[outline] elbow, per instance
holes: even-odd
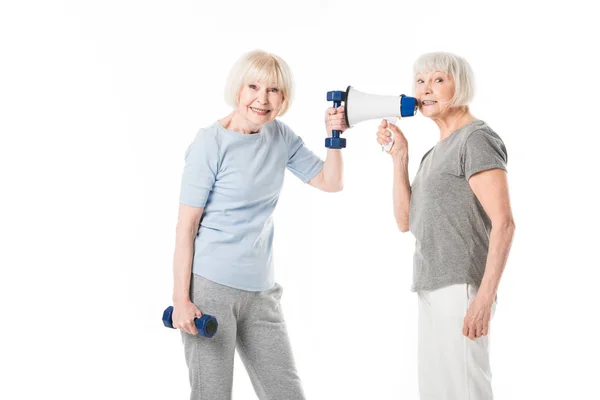
[[[396,221],[398,227],[400,231],[400,232],[405,233],[409,231],[409,226],[408,222],[404,221]]]
[[[332,193],[339,192],[343,190],[343,182],[341,181],[334,184],[330,184],[326,186],[325,191],[328,192]]]
[[[511,217],[509,218],[508,218],[504,221],[503,222],[502,227],[507,230],[514,231],[516,227],[514,219]]]
[[[511,219],[510,224],[510,230],[511,236],[514,236],[515,231],[516,227],[515,223],[513,219]]]
[[[510,233],[508,234],[513,235],[515,231],[516,227],[514,219],[512,217],[508,217],[503,219],[497,223],[496,224],[492,223],[492,229],[496,228],[500,231]]]

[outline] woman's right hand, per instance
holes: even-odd
[[[186,301],[178,304],[173,304],[173,316],[172,314],[173,326],[174,328],[179,329],[189,334],[193,335],[197,335],[198,333],[194,320],[195,318],[199,318],[202,316],[202,312],[190,301]]]
[[[386,152],[393,156],[408,156],[408,144],[407,140],[400,129],[394,124],[389,122],[384,119],[381,123],[378,128],[377,135],[377,141],[380,145],[384,146],[388,144],[391,140],[391,134],[394,134],[394,142],[390,150]]]

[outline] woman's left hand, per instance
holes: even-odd
[[[325,121],[327,134],[328,138],[332,136],[332,131],[334,130],[345,131],[348,127],[346,124],[345,120],[344,105],[337,108],[329,107],[326,112]]]
[[[469,307],[466,315],[464,319],[463,330],[463,335],[468,337],[472,340],[488,334],[492,311],[493,302],[477,295]]]

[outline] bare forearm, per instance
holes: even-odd
[[[409,227],[410,201],[411,189],[408,174],[408,155],[395,157],[393,159],[393,166],[394,170],[393,177],[393,201],[394,215],[398,226],[401,231],[404,232],[408,231]]]
[[[191,274],[191,268],[192,264],[194,239],[197,233],[197,228],[185,228],[177,227],[175,248],[173,264],[173,275],[174,279],[173,294],[173,302],[178,303],[185,302],[190,300],[189,294]]]
[[[490,241],[486,266],[479,293],[488,299],[493,300],[496,296],[501,277],[503,273],[509,254],[515,229],[514,222],[510,221],[498,226],[493,226],[490,235]]]
[[[337,149],[328,149],[323,168],[323,178],[327,191],[331,191],[333,192],[342,190],[343,186],[343,162],[341,150]]]

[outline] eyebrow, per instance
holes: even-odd
[[[254,81],[251,81],[247,82],[247,85],[263,86],[269,88],[273,88],[280,89],[280,85],[279,87],[276,83],[266,84],[262,84],[258,82]]]

